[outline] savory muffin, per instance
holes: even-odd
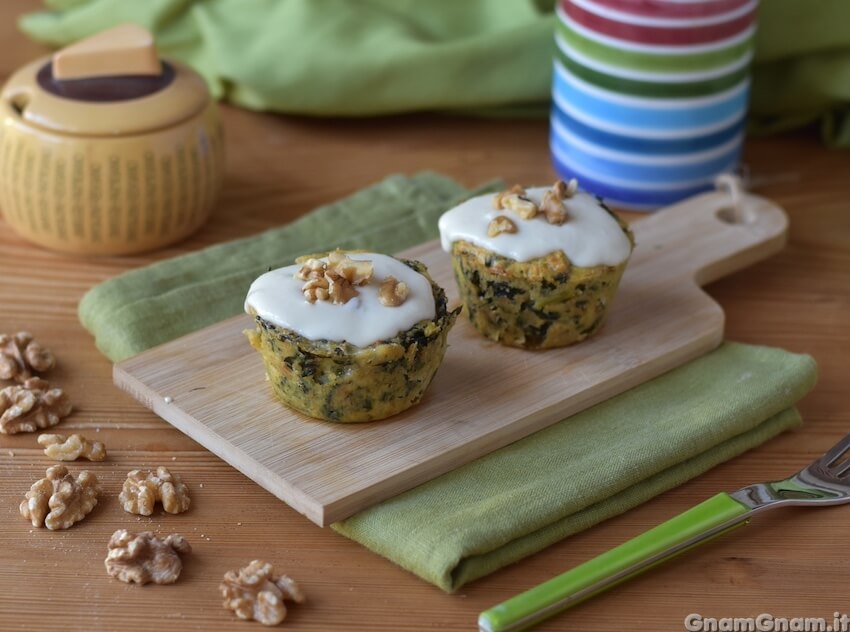
[[[628,227],[597,198],[578,190],[576,180],[568,184],[560,180],[555,186],[525,189],[518,185],[505,192],[473,198],[446,212],[438,221],[443,249],[450,253],[461,299],[471,322],[481,334],[504,345],[532,349],[542,349],[567,346],[583,340],[598,330],[603,323],[634,245],[634,238]]]
[[[252,346],[261,353],[274,394],[287,406],[308,416],[335,422],[358,422],[382,419],[398,413],[418,403],[438,369],[447,347],[446,339],[459,310],[449,312],[444,291],[432,281],[423,264],[375,253],[337,251],[298,258],[295,265],[266,272],[251,284],[244,309],[256,319],[256,330],[245,331]]]

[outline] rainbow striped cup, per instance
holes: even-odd
[[[553,164],[561,177],[578,177],[583,187],[625,207],[650,209],[676,201],[710,187],[717,174],[735,170],[740,159],[758,0],[560,0],[557,12],[556,49],[553,72],[550,146]]]

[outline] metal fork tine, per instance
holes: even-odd
[[[839,441],[817,461],[826,468],[830,468],[842,455],[850,449],[850,434],[848,434]]]
[[[831,475],[835,476],[837,478],[842,478],[850,469],[850,458],[837,465],[839,466],[835,469],[830,470]]]

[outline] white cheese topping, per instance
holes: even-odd
[[[562,250],[573,264],[580,267],[592,267],[602,265],[614,266],[623,263],[631,254],[631,244],[616,220],[602,207],[594,197],[586,193],[579,193],[563,201],[569,219],[562,225],[549,224],[542,213],[529,220],[522,219],[513,211],[506,209],[497,210],[493,208],[493,194],[475,197],[444,213],[438,222],[444,251],[451,252],[452,243],[459,240],[466,241],[517,261],[524,262]],[[517,227],[517,233],[502,233],[493,238],[487,235],[488,223],[499,214],[509,217]],[[548,187],[527,188],[527,197],[539,206]]]
[[[303,266],[293,265],[273,270],[258,277],[251,285],[245,301],[245,311],[254,314],[275,325],[289,329],[310,340],[345,341],[359,347],[366,347],[373,343],[394,337],[422,320],[435,318],[436,310],[431,285],[425,277],[394,258],[377,253],[349,253],[349,258],[356,260],[370,260],[373,265],[373,274],[368,284],[355,287],[360,294],[344,304],[335,304],[330,301],[307,302],[302,291],[305,282],[294,276]],[[406,300],[398,307],[386,307],[379,301],[378,291],[381,283],[390,275],[407,284],[410,292]]]

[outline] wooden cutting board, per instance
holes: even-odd
[[[744,194],[736,216],[728,207],[730,196],[719,192],[697,196],[632,224],[637,245],[606,324],[594,338],[570,348],[533,352],[502,347],[480,337],[462,315],[451,333],[444,363],[419,406],[388,420],[363,424],[336,424],[308,419],[278,404],[265,381],[261,358],[248,344],[241,331],[254,325],[248,316],[238,316],[145,352],[114,366],[114,382],[147,407],[322,527],[413,487],[633,387],[716,347],[723,337],[724,312],[699,286],[749,265],[782,248],[788,223],[784,211],[766,199]],[[447,290],[451,303],[458,301],[449,259],[433,241],[400,254],[425,262],[437,282]]]

